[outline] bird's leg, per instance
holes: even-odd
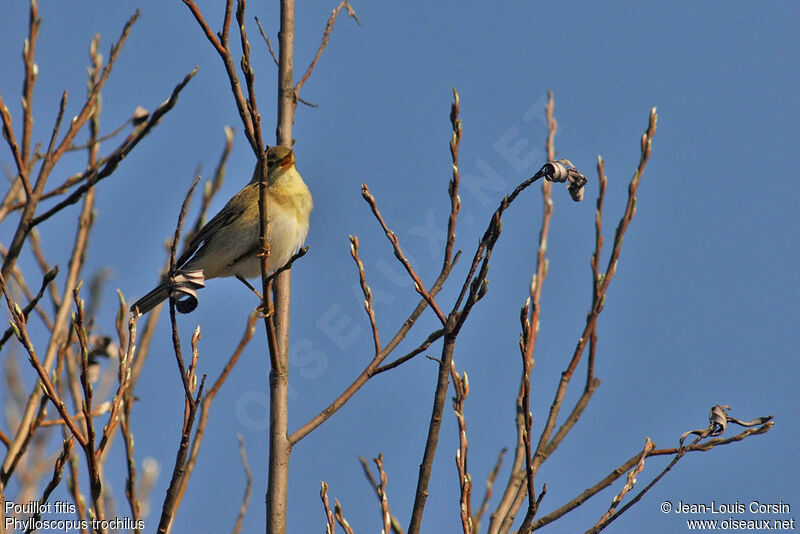
[[[236,275],[236,278],[239,280],[253,292],[259,299],[259,300],[263,301],[263,297],[259,291],[243,277],[239,275]]]
[[[259,299],[259,301],[263,303],[263,297],[259,291],[243,277],[239,275],[236,275],[236,278],[249,288]],[[256,310],[261,318],[271,316],[274,310],[272,308],[272,304],[270,301],[269,305],[269,309],[265,308],[261,303]]]

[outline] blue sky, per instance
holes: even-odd
[[[298,107],[295,127],[297,166],[314,195],[308,255],[293,268],[291,429],[297,428],[329,403],[369,361],[372,344],[346,236],[357,234],[383,338],[388,340],[418,300],[359,191],[366,182],[424,281],[432,281],[441,265],[441,242],[431,238],[446,227],[450,170],[448,115],[453,86],[461,93],[463,204],[456,245],[470,257],[498,201],[543,164],[545,92],[553,89],[559,127],[555,149],[590,177],[584,202],[577,205],[557,186],[531,400],[537,437],[560,376],[579,336],[589,304],[597,154],[607,161],[606,255],[622,210],[650,108],[658,107],[659,121],[651,159],[639,189],[637,214],[625,238],[617,274],[598,324],[597,375],[603,382],[572,434],[538,473],[537,485],[548,482],[543,514],[565,503],[641,449],[647,435],[661,447],[675,447],[681,432],[706,425],[709,407],[727,403],[735,417],[776,416],[770,433],[686,458],[608,532],[672,532],[684,530],[683,517],[659,512],[660,502],[779,502],[800,507],[800,464],[790,444],[798,440],[797,276],[798,177],[798,6],[793,3],[504,3],[490,6],[447,2],[413,8],[399,4],[355,2],[362,27],[342,17],[302,96],[319,108]],[[37,50],[36,138],[46,143],[62,90],[69,89],[71,117],[84,93],[88,42],[99,31],[104,55],[135,8],[142,11],[103,94],[102,132],[111,131],[140,105],[152,111],[196,64],[200,69],[173,110],[98,189],[97,216],[85,276],[107,266],[115,273],[105,292],[98,327],[112,334],[117,287],[131,300],[150,289],[164,260],[163,247],[198,162],[208,176],[216,163],[228,124],[238,131],[225,185],[212,209],[216,210],[250,178],[254,158],[245,141],[221,63],[182,2],[41,3],[43,22]],[[436,377],[436,364],[422,357],[371,381],[341,412],[294,448],[291,463],[289,532],[317,532],[325,529],[318,484],[325,479],[357,532],[378,531],[380,509],[356,459],[383,454],[391,509],[404,524],[409,519]],[[531,188],[507,212],[492,264],[490,288],[459,338],[455,358],[473,388],[465,406],[476,503],[500,448],[514,446],[513,408],[520,372],[518,315],[534,269],[541,208],[538,188]],[[261,530],[266,479],[266,344],[262,326],[213,405],[207,438],[173,532],[224,531],[232,527],[244,486],[235,433],[243,434],[255,480],[244,532]],[[147,530],[154,531],[178,440],[183,401],[164,317],[139,384],[133,420],[138,462],[153,456],[162,466]],[[237,342],[255,300],[236,280],[214,280],[202,291],[198,311],[181,319],[185,343],[198,323],[202,329],[200,368],[214,379]],[[460,532],[456,465],[457,427],[448,402],[422,530],[429,532]],[[20,54],[28,23],[24,2],[4,2],[0,8],[0,91],[19,126]],[[266,140],[273,141],[276,71],[251,16],[258,15],[271,37],[277,34],[277,2],[249,4],[248,24]],[[314,55],[333,2],[297,6],[296,73],[298,77]],[[63,265],[68,257],[78,207],[40,227],[49,258]],[[623,484],[622,480],[545,532],[581,532],[596,522]],[[122,453],[117,442],[107,475],[124,515]],[[428,311],[398,350],[414,348],[437,324]],[[442,308],[450,309],[465,274],[464,260],[441,295]],[[503,147],[522,140],[533,164],[520,166]],[[669,460],[652,457],[637,480],[642,488]],[[219,2],[202,2],[201,7],[214,30],[222,24]],[[77,157],[56,170],[53,184],[82,166]],[[14,225],[8,220],[0,228],[1,242],[8,244]],[[580,394],[583,364],[566,404]],[[1,149],[0,163],[13,167],[9,150]],[[508,480],[508,461],[495,486]],[[29,255],[20,264],[34,272]],[[483,179],[487,188],[468,187]]]

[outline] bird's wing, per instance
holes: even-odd
[[[241,216],[247,208],[247,204],[244,200],[248,189],[253,185],[249,184],[233,197],[229,201],[214,217],[203,226],[191,240],[186,249],[175,264],[180,268],[184,266],[204,243],[221,229],[227,226]]]

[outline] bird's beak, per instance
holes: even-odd
[[[295,164],[295,156],[293,151],[290,151],[288,155],[286,156],[281,160],[279,162],[280,167],[284,168],[288,168]]]

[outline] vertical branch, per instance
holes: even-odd
[[[186,464],[184,473],[181,479],[177,499],[179,505],[187,487],[197,461],[204,436],[213,400],[239,359],[244,349],[254,335],[257,317],[253,312],[248,318],[245,331],[237,347],[230,357],[219,376],[203,398],[199,408],[200,412],[199,419]]]
[[[277,121],[276,136],[277,144],[290,148],[292,144],[292,128],[296,106],[295,91],[293,83],[293,66],[294,58],[293,54],[294,38],[294,0],[281,0],[279,40],[279,62]]]
[[[622,217],[616,229],[611,254],[605,272],[597,274],[593,295],[593,303],[584,328],[567,368],[563,372],[540,439],[534,459],[534,469],[536,470],[555,448],[565,434],[559,430],[555,438],[551,438],[567,387],[586,347],[591,340],[598,316],[604,308],[606,292],[615,273],[624,235],[636,212],[636,193],[652,149],[652,138],[655,134],[657,119],[656,109],[652,108],[649,116],[648,127],[641,139],[641,152],[639,164],[629,184],[627,203]],[[569,428],[572,424],[569,420],[562,426]],[[596,248],[603,243],[596,239]],[[602,202],[598,202],[598,210],[602,209]],[[597,380],[593,378],[592,383],[596,386]],[[600,254],[598,248],[595,254]],[[601,180],[602,192],[604,187]]]
[[[472,479],[468,471],[467,461],[468,443],[466,433],[466,422],[463,412],[465,400],[469,393],[469,381],[465,371],[463,377],[458,374],[454,362],[451,362],[451,374],[456,394],[453,400],[453,406],[459,429],[459,448],[456,455],[456,464],[459,477],[460,497],[460,512],[463,534],[471,534],[474,530],[473,517],[471,503]]]
[[[239,443],[240,453],[246,480],[245,491],[243,499],[232,533],[236,534],[240,533],[244,517],[248,508],[252,485],[252,474],[247,459],[245,446],[243,437],[239,433],[237,436]]]
[[[377,491],[380,501],[382,524],[383,527],[382,532],[389,534],[392,525],[391,518],[386,491],[387,481],[387,477],[383,467],[382,453],[379,453],[378,458],[375,458],[374,461],[378,469],[380,482],[377,487]]]
[[[349,239],[351,243],[350,250],[357,267],[359,275],[359,280],[364,296],[364,306],[371,326],[376,356],[380,354],[381,348],[379,333],[372,303],[372,292],[366,281],[364,266],[358,254],[359,242],[357,236],[350,235]]]
[[[450,117],[453,133],[450,142],[450,149],[452,161],[452,178],[449,183],[448,193],[451,201],[450,214],[448,220],[448,225],[445,249],[443,269],[447,267],[450,263],[452,258],[452,252],[455,240],[455,229],[457,221],[457,217],[461,206],[461,202],[458,193],[460,181],[460,173],[458,165],[459,147],[462,134],[462,126],[459,118],[460,102],[458,93],[455,88],[453,90],[454,98],[451,108]]]
[[[286,524],[289,466],[291,444],[288,438],[288,351],[291,271],[287,270],[278,275],[273,282],[275,307],[274,318],[276,345],[271,352],[271,364],[269,384],[270,394],[270,412],[268,486],[266,498],[267,534],[285,534]],[[294,0],[280,0],[279,61],[276,144],[292,148],[292,127],[296,105],[296,95],[293,83]],[[263,295],[268,299],[269,289],[266,281],[268,252],[266,220],[266,202],[260,202],[263,225],[261,229],[262,249],[262,277]],[[261,201],[266,201],[265,183],[260,188]]]
[[[343,512],[341,505],[337,499],[335,499],[334,502],[335,503],[334,510],[336,520],[345,531],[346,534],[354,534],[353,530],[347,521],[344,517]]]
[[[365,458],[359,455],[359,461],[361,464],[363,471],[371,486],[380,500],[381,500],[381,496],[378,483],[370,470],[369,464]],[[391,512],[387,500],[386,506],[390,516],[391,526],[391,531],[395,534],[404,534],[401,526],[398,520]]]
[[[25,79],[24,79],[22,100],[23,104],[23,122],[22,149],[21,159],[27,168],[20,170],[20,177],[27,196],[32,193],[27,175],[30,171],[30,157],[31,135],[33,127],[33,92],[38,74],[38,69],[35,63],[35,49],[41,21],[38,15],[38,4],[34,0],[30,2],[29,35],[25,43],[24,51]]]
[[[131,411],[133,403],[133,396],[128,392],[125,396],[121,418],[120,425],[124,443],[127,473],[125,490],[125,494],[130,506],[131,518],[135,525],[134,530],[135,534],[140,534],[141,530],[138,525],[140,514],[140,505],[136,491],[136,466],[134,458],[134,444],[132,431],[130,427],[130,423]]]
[[[521,309],[522,333],[520,347],[522,355],[523,371],[521,408],[523,423],[522,439],[524,448],[525,477],[527,482],[528,508],[522,525],[519,530],[520,534],[526,534],[531,531],[531,523],[538,509],[539,502],[536,498],[534,484],[534,473],[532,463],[531,433],[533,421],[532,414],[530,410],[530,391],[531,373],[534,363],[532,353],[528,351],[529,344],[528,340],[531,334],[531,325],[528,319],[530,298]],[[544,488],[539,499],[545,494]]]
[[[325,534],[335,534],[335,520],[333,512],[330,509],[329,501],[327,493],[329,488],[326,482],[322,481],[321,484],[320,496],[322,501],[326,517],[326,525]]]
[[[176,304],[174,298],[169,298],[169,311],[172,334],[173,347],[184,391],[184,417],[181,432],[181,437],[170,481],[162,507],[161,515],[157,532],[161,534],[165,534],[169,532],[172,526],[175,514],[180,503],[179,494],[180,483],[186,470],[186,460],[188,453],[195,416],[204,390],[205,375],[202,379],[198,389],[196,371],[198,356],[198,344],[200,336],[200,327],[196,328],[191,340],[192,358],[188,368],[184,364],[178,330],[176,314]],[[170,249],[169,270],[169,279],[173,279],[176,269],[176,253],[184,221],[192,194],[199,181],[199,176],[196,176],[182,204]]]
[[[486,489],[481,505],[476,513],[472,517],[473,530],[476,532],[480,532],[480,528],[481,520],[487,509],[492,493],[494,482],[499,471],[502,466],[502,462],[507,449],[503,448],[498,454],[498,458],[495,465],[490,472],[487,478]]]
[[[80,350],[80,361],[81,369],[80,378],[83,395],[83,401],[81,405],[86,429],[86,441],[83,445],[86,455],[91,497],[94,508],[94,516],[101,520],[105,520],[105,514],[99,465],[99,454],[95,454],[95,434],[94,423],[91,413],[93,401],[93,390],[89,373],[88,341],[84,323],[84,301],[79,297],[80,283],[73,293],[76,310],[73,320],[73,329],[76,334]]]
[[[529,378],[523,370],[517,402],[517,441],[514,461],[509,480],[502,498],[490,521],[489,532],[496,533],[502,528],[509,528],[521,500],[524,494],[518,496],[519,491],[527,491],[527,487],[522,485],[524,477],[528,476],[526,466],[530,465],[530,460],[525,461],[525,434],[529,410],[522,407],[526,385],[529,389]],[[550,182],[545,180],[542,185],[543,211],[537,254],[536,270],[532,278],[530,288],[529,311],[526,310],[527,332],[523,349],[523,361],[527,362],[532,359],[538,333],[542,287],[548,271],[546,252],[550,223],[552,217],[553,207]],[[548,91],[548,99],[545,110],[548,127],[548,134],[546,140],[546,149],[548,161],[553,161],[555,157],[554,138],[557,131],[557,122],[553,114],[554,100],[552,91]],[[532,475],[536,475],[534,466]]]
[[[449,385],[449,379],[457,333],[454,329],[459,314],[455,313],[448,318],[439,368],[433,406],[423,458],[419,468],[419,472],[412,514],[408,529],[408,534],[419,534],[425,505],[428,494],[428,485],[436,452],[443,413],[443,408]]]
[[[192,359],[188,369],[185,369],[182,360],[179,341],[174,346],[185,391],[184,419],[181,432],[181,437],[170,481],[163,504],[157,533],[166,534],[171,530],[174,518],[179,505],[178,492],[180,482],[185,472],[187,456],[189,449],[192,428],[199,404],[204,390],[205,375],[197,388],[197,377],[195,373],[198,356],[198,343],[200,336],[199,326],[195,331],[191,341]],[[174,312],[175,304],[170,299],[170,309],[173,328],[175,328]],[[197,389],[196,396],[192,396]]]
[[[589,335],[587,372],[584,390],[569,415],[550,441],[544,452],[545,457],[549,456],[560,444],[577,421],[601,382],[594,374],[595,358],[597,343],[597,333],[594,327]],[[602,310],[604,296],[601,292],[601,286],[605,275],[599,271],[599,259],[603,244],[602,224],[604,200],[607,182],[604,172],[604,162],[602,157],[598,156],[597,166],[599,190],[596,206],[595,229],[595,249],[591,258],[592,282],[592,310]]]

